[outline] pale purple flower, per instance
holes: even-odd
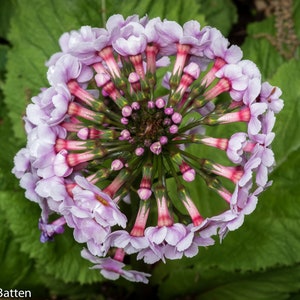
[[[241,100],[241,98],[248,85],[248,77],[244,74],[243,74],[241,66],[237,64],[227,64],[218,71],[216,73],[216,77],[221,78],[225,78],[230,81],[230,94],[233,99],[237,101]]]
[[[258,133],[261,130],[262,126],[261,122],[259,119],[259,118],[267,109],[267,105],[264,103],[254,103],[249,106],[250,112],[250,119],[248,125],[248,133],[252,135],[254,135]]]
[[[151,247],[146,248],[139,251],[137,255],[137,260],[142,260],[147,264],[153,264],[161,260],[162,261],[165,263],[164,252],[163,248],[161,245],[157,245],[153,243],[151,243]]]
[[[150,20],[149,21],[145,26],[144,33],[145,34],[147,38],[147,42],[150,43],[159,43],[160,36],[157,30],[156,31],[156,26],[162,22],[160,18],[158,17]]]
[[[30,160],[30,154],[28,148],[22,148],[22,149],[18,151],[14,158],[14,169],[13,167],[12,172],[19,180],[26,172],[30,171],[30,165],[31,167]]]
[[[20,185],[24,190],[25,188],[25,194],[26,198],[34,202],[40,203],[39,202],[41,201],[41,197],[39,196],[35,190],[36,189],[36,185],[39,180],[39,178],[36,173],[32,173],[28,172],[23,175],[20,180]]]
[[[278,113],[282,110],[283,106],[283,100],[279,98],[282,94],[282,92],[280,88],[272,86],[270,83],[266,82],[265,81],[262,85],[260,96],[260,101],[267,103],[269,109],[273,111],[274,113]]]
[[[59,42],[61,48],[63,53],[68,53],[77,57],[81,61],[87,64],[95,63],[102,60],[97,54],[97,51],[101,50],[107,45],[109,40],[109,36],[108,32],[104,29],[100,28],[93,28],[90,26],[82,26],[78,32],[74,30],[70,32],[65,33],[60,37]]]
[[[69,54],[65,54],[58,59],[55,64],[49,67],[47,74],[48,82],[57,89],[59,89],[61,85],[65,85],[72,79],[76,79],[80,83],[84,83],[88,81],[92,78],[93,74],[91,68],[82,63],[78,59],[73,56]]]
[[[192,46],[190,53],[199,56],[203,54],[203,50],[204,50],[206,46],[210,44],[210,29],[209,27],[205,27],[202,29],[200,29],[200,25],[198,21],[193,20],[187,22],[183,24],[183,34],[179,41],[179,43],[183,44],[187,44]]]
[[[132,270],[124,270],[125,264],[109,257],[105,258],[99,258],[92,255],[86,248],[81,251],[81,256],[95,264],[91,269],[99,269],[101,274],[106,278],[112,280],[117,280],[120,276],[130,281],[148,283],[147,277],[151,275],[146,273]]]
[[[92,212],[94,218],[101,226],[105,227],[117,225],[124,227],[126,226],[127,219],[125,215],[121,213],[117,206],[114,202],[109,196],[94,185],[88,182],[85,178],[80,176],[76,176],[75,181],[78,185],[72,191],[77,206]]]
[[[124,249],[124,250],[127,254],[131,254],[136,253],[140,251],[149,247],[149,243],[148,239],[144,236],[133,236],[129,234],[126,230],[120,230],[112,232],[107,238],[107,242],[111,245],[110,246]]]
[[[243,224],[245,216],[251,214],[255,210],[258,200],[257,196],[264,190],[261,187],[257,188],[253,193],[249,194],[249,183],[246,187],[241,187],[237,186],[233,194],[232,199],[232,207],[231,211],[228,211],[214,218],[214,222],[220,222],[222,223],[220,227],[219,234],[221,241],[225,237],[228,231],[233,231],[239,228]]]
[[[146,35],[142,34],[138,36],[130,36],[126,39],[122,37],[118,38],[114,43],[114,47],[119,54],[123,56],[136,55],[144,51],[146,47],[147,43],[147,40]]]
[[[248,182],[252,180],[253,171],[261,164],[261,158],[259,157],[253,156],[245,163],[244,168],[244,173],[240,179],[238,183],[238,185],[242,187],[246,185]]]
[[[255,156],[260,158],[261,159],[261,163],[258,167],[256,179],[257,184],[260,186],[264,186],[267,184],[269,169],[273,166],[275,162],[274,155],[273,151],[269,147],[276,135],[272,132],[269,133],[265,135],[263,134],[259,134],[253,137],[253,138],[257,143],[253,151]]]
[[[164,52],[162,52],[166,55],[171,55],[175,53],[176,49],[175,43],[179,41],[179,40],[183,35],[183,29],[177,22],[166,20],[162,21],[164,22],[158,22],[155,26],[157,32],[158,32],[160,39],[160,44],[162,48],[163,46]]]
[[[47,199],[47,203],[50,209],[55,212],[60,213],[64,206],[64,202],[67,197],[68,199],[68,196],[65,183],[64,178],[56,176],[51,177],[39,180],[36,184],[35,191],[41,198],[45,198]]]
[[[226,152],[228,157],[232,162],[237,163],[241,163],[243,158],[242,159],[243,152],[244,154],[243,147],[245,146],[247,138],[247,134],[243,132],[239,132],[232,135],[229,140],[228,145]]]
[[[213,245],[214,244],[214,240],[212,238],[208,237],[203,237],[195,231],[192,229],[194,229],[194,225],[193,224],[189,224],[189,225],[185,227],[186,232],[185,234],[176,245],[167,244],[164,248],[164,254],[166,258],[171,259],[178,259],[182,257],[183,255],[187,257],[192,257],[198,254],[199,248],[200,246],[204,247]]]
[[[64,217],[60,217],[60,218],[56,220],[51,223],[48,223],[41,218],[39,221],[39,228],[41,231],[40,241],[43,243],[47,242],[48,241],[52,241],[54,237],[54,235],[58,234],[62,234],[64,231],[64,226],[66,222],[65,221]]]
[[[32,124],[37,125],[44,122],[53,125],[60,123],[64,118],[67,111],[68,105],[71,100],[71,95],[69,91],[62,86],[58,89],[59,93],[52,87],[45,89],[37,96],[32,98],[32,102],[35,104],[29,104],[26,110],[27,118]]]
[[[148,227],[145,232],[145,235],[148,239],[150,243],[150,247],[143,250],[139,253],[138,259],[143,258],[146,263],[152,263],[160,259],[164,261],[164,257],[168,259],[177,259],[182,258],[183,255],[187,257],[191,257],[197,255],[199,246],[208,246],[214,244],[213,239],[209,238],[204,238],[190,230],[194,226],[191,224],[187,226],[179,223],[176,223],[170,226],[154,227]]]
[[[262,117],[261,115],[262,130],[262,134],[268,134],[273,131],[272,130],[275,124],[276,119],[275,114],[272,110],[267,110],[267,111]]]
[[[255,101],[259,94],[261,89],[261,82],[259,78],[254,78],[250,80],[249,80],[247,89],[245,91],[243,95],[243,101],[246,105],[250,105]]]
[[[61,177],[66,177],[70,175],[72,173],[73,169],[74,168],[70,167],[67,161],[68,150],[63,149],[55,156],[54,160],[53,165],[55,175]]]
[[[204,51],[204,53],[209,59],[221,58],[225,61],[230,64],[239,62],[242,58],[243,54],[241,49],[238,46],[234,45],[229,46],[229,42],[222,34],[219,30],[215,28],[210,28],[209,32],[211,43],[207,45],[207,46]]]

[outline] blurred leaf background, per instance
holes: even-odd
[[[206,299],[227,300],[286,299],[293,300],[300,299],[300,187],[299,183],[300,173],[300,63],[299,59],[300,21],[300,0],[262,0],[163,0],[159,1],[147,0],[1,0],[0,5],[0,196],[0,288],[30,290],[34,299]],[[271,176],[274,185],[262,195],[255,212],[247,217],[243,227],[227,236],[223,243],[201,250],[197,257],[150,266],[152,274],[149,285],[134,284],[121,279],[115,282],[106,281],[96,270],[89,270],[89,263],[80,257],[81,246],[73,241],[71,230],[56,238],[54,243],[40,244],[37,223],[40,211],[38,207],[26,199],[18,182],[11,173],[14,155],[26,142],[22,119],[26,106],[42,86],[47,86],[45,61],[55,52],[59,50],[58,39],[62,33],[87,25],[102,27],[109,15],[119,13],[125,16],[136,14],[171,19],[182,24],[191,19],[198,20],[201,24],[215,26],[233,43],[242,47],[245,59],[253,60],[261,70],[263,79],[282,88],[285,107],[278,116],[275,130],[276,134],[273,149],[275,153],[277,164]]]

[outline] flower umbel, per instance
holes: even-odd
[[[229,43],[216,28],[201,27],[197,21],[189,21],[182,26],[169,20],[139,18],[136,14],[125,19],[120,15],[113,15],[107,22],[106,28],[93,28],[85,25],[78,31],[63,34],[59,41],[62,50],[52,56],[47,63],[49,87],[41,90],[28,106],[24,118],[28,144],[16,154],[13,172],[26,192],[26,197],[40,205],[43,214],[39,222],[42,243],[53,239],[54,234],[63,234],[65,226],[72,227],[75,241],[86,244],[81,256],[91,261],[104,277],[114,280],[123,277],[131,281],[148,283],[149,274],[127,269],[123,259],[130,255],[149,264],[170,259],[195,256],[201,246],[206,247],[214,244],[213,236],[218,234],[222,240],[228,232],[241,226],[245,217],[255,209],[259,194],[271,184],[267,177],[276,162],[270,146],[275,136],[273,129],[276,114],[282,109],[281,90],[261,80],[260,72],[252,61],[242,59],[242,49]],[[210,201],[213,199],[194,199],[189,187],[198,185],[201,180],[219,197],[216,207],[224,207],[214,216],[200,209],[202,201]],[[49,216],[56,216],[56,221],[48,224]]]

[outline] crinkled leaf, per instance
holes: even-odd
[[[2,226],[0,228],[1,243],[0,244],[0,268],[6,272],[0,272],[0,281],[2,286],[11,287],[11,288],[19,286],[20,282],[24,282],[33,270],[34,266],[34,261],[28,259],[27,255],[22,255],[19,250],[19,246],[12,237],[12,234],[8,228],[7,221],[4,217],[3,211],[0,211],[0,221]]]
[[[279,167],[274,172],[271,177],[274,182],[273,186],[260,197],[256,211],[246,217],[243,226],[236,231],[229,233],[221,244],[217,241],[213,247],[209,247],[204,251],[200,252],[197,262],[204,270],[213,266],[217,266],[224,270],[258,270],[279,265],[292,265],[300,262],[300,233],[298,229],[300,225],[299,194],[299,184],[297,180],[300,175],[299,169],[292,167],[300,164],[300,153],[295,151],[289,156],[288,160]]]
[[[136,14],[143,16],[147,14],[150,18],[159,17],[162,19],[166,18],[170,20],[175,20],[181,24],[193,19],[199,21],[201,25],[204,25],[204,12],[201,11],[201,5],[199,1],[193,0],[188,1],[184,0],[177,0],[176,3],[172,0],[157,1],[147,0],[142,1],[138,0],[131,1],[123,1],[119,4],[118,8],[118,12],[126,16]]]
[[[160,299],[173,299],[176,297],[190,296],[194,299],[208,300],[212,299],[233,300],[254,300],[252,299],[268,300],[279,299],[277,300],[289,299],[289,295],[298,291],[300,287],[300,266],[286,267],[271,269],[264,271],[242,273],[238,271],[230,272],[223,271],[217,268],[213,268],[204,272],[195,267],[191,264],[188,269],[184,269],[176,262],[172,263],[172,271],[169,276],[162,281],[159,290]],[[157,268],[155,275],[157,275],[161,268]]]
[[[12,16],[14,9],[14,5],[13,1],[9,0],[2,0],[0,3],[0,37],[4,39],[6,38],[7,32],[7,28],[9,27],[10,17]]]
[[[300,82],[299,72],[300,68],[300,61],[296,59],[293,59],[288,62],[280,66],[271,81],[272,84],[279,86],[282,90],[282,98],[284,101],[284,108],[277,117],[275,128],[276,135],[273,148],[276,156],[277,165],[279,165],[288,158],[291,152],[299,150],[300,144],[300,133],[299,129],[300,123],[299,117],[300,113],[300,88],[299,90]]]
[[[12,129],[12,124],[10,120],[5,113],[6,111],[6,105],[3,103],[1,98],[0,103],[1,107],[3,110],[3,117],[0,113],[0,135],[1,139],[0,146],[0,156],[1,154],[0,163],[0,191],[7,189],[17,188],[18,184],[16,180],[12,177],[11,170],[13,167],[13,158],[15,154],[21,146],[20,142],[15,138],[12,132],[11,127]],[[1,96],[1,90],[0,93]]]
[[[248,37],[246,39],[242,47],[245,57],[254,61],[258,66],[262,73],[264,79],[269,79],[274,75],[283,62],[299,56],[299,52],[300,46],[299,42],[300,34],[300,5],[299,1],[292,1],[293,5],[290,11],[289,4],[282,7],[282,13],[277,18],[272,16],[262,21],[249,24],[247,28]],[[292,31],[298,36],[298,40],[293,36]],[[278,3],[273,5],[280,5],[279,1]]]
[[[278,85],[283,91],[282,97],[285,102],[284,108],[277,117],[277,123],[275,129],[276,135],[273,147],[277,165],[270,177],[274,182],[272,186],[260,196],[257,210],[250,215],[245,217],[245,224],[235,232],[230,232],[221,245],[217,240],[216,245],[200,252],[193,262],[201,268],[204,272],[213,266],[217,266],[223,270],[232,271],[239,269],[244,271],[249,270],[257,271],[278,265],[292,265],[300,262],[300,234],[298,229],[300,225],[299,186],[299,179],[300,175],[299,168],[295,167],[300,165],[299,142],[300,144],[299,121],[300,106],[299,101],[300,96],[298,86],[300,85],[299,72],[300,64],[299,60],[292,60],[281,65],[270,82],[274,85]],[[210,215],[220,208],[220,198],[213,193],[208,191],[204,183],[200,181],[191,186],[191,193],[201,212]],[[217,137],[226,137],[227,126],[219,126],[209,130]],[[204,146],[201,150],[203,156],[209,155],[208,151]],[[217,155],[217,152],[210,155]],[[185,209],[180,207],[183,212]]]
[[[12,50],[8,53],[7,74],[7,80],[4,89],[9,115],[13,123],[13,129],[16,136],[24,139],[24,132],[21,117],[25,113],[25,108],[32,96],[36,95],[42,87],[47,86],[45,62],[49,59],[51,55],[59,50],[58,39],[64,32],[79,28],[84,25],[98,26],[101,25],[101,2],[94,0],[68,0],[64,1],[54,0],[33,0],[31,1],[16,1],[15,13],[12,19],[10,32],[8,37],[10,42],[13,46]]]
[[[271,37],[275,35],[274,18],[271,17],[260,22],[251,23],[248,27],[248,36],[245,41],[242,47],[244,53],[244,57],[251,60],[255,62],[262,73],[264,80],[273,76],[277,69],[284,61],[284,59],[266,37]]]
[[[43,269],[44,273],[52,276],[65,282],[74,282],[89,283],[101,280],[101,276],[96,272],[89,271],[90,263],[79,256],[83,245],[78,244],[74,241],[71,230],[67,230],[64,234],[56,237],[54,242],[49,242],[44,244],[40,243],[39,238],[40,233],[38,229],[38,221],[40,213],[40,209],[36,204],[24,199],[24,195],[23,191],[8,191],[0,193],[0,209],[5,212],[6,219],[10,221],[8,225],[15,237],[16,242],[20,244],[20,249],[29,255],[30,258],[35,259],[38,266]]]
[[[201,4],[201,7],[205,8],[205,12],[203,11],[205,15],[205,20],[209,25],[217,28],[221,31],[224,36],[228,35],[231,29],[233,24],[237,22],[237,11],[236,7],[231,0],[200,0]]]

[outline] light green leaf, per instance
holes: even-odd
[[[271,17],[260,22],[249,24],[248,29],[248,36],[243,44],[242,49],[244,53],[244,57],[251,60],[256,63],[262,74],[263,79],[265,80],[272,77],[278,68],[285,60],[278,52],[274,46],[270,43],[266,36],[275,36],[274,22],[274,18]]]
[[[231,0],[216,0],[210,1],[212,0],[200,0],[202,9],[201,11],[205,14],[205,21],[211,26],[215,27],[221,31],[224,36],[228,36],[229,33],[232,27],[237,21],[237,11],[236,7]]]
[[[282,98],[284,101],[284,108],[277,117],[275,129],[276,135],[273,148],[276,156],[277,165],[279,166],[283,161],[287,159],[291,152],[298,150],[300,146],[300,133],[299,129],[300,123],[299,119],[300,111],[300,91],[298,87],[300,86],[300,76],[299,78],[300,61],[296,59],[293,59],[288,62],[281,65],[272,79],[270,80],[271,84],[278,86],[282,89]]]

